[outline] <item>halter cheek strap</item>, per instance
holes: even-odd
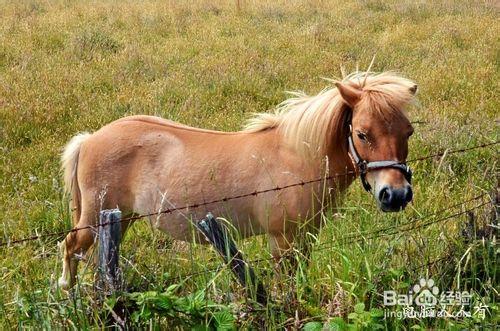
[[[400,170],[404,175],[406,180],[411,184],[412,175],[412,171],[406,163],[388,160],[368,162],[360,157],[355,148],[352,137],[352,125],[350,125],[350,132],[348,137],[349,153],[355,165],[360,176],[361,181],[363,186],[366,191],[370,192],[372,188],[371,187],[366,178],[367,173],[372,170],[387,168],[392,168]]]

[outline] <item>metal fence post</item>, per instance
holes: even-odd
[[[228,263],[232,271],[235,275],[240,283],[242,285],[246,288],[250,296],[255,296],[256,301],[262,305],[266,305],[268,301],[268,296],[262,283],[257,278],[254,271],[244,259],[242,254],[238,249],[225,226],[220,225],[212,214],[208,213],[206,217],[195,224],[197,228],[214,247],[218,252],[226,263]]]

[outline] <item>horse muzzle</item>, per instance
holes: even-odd
[[[411,185],[406,185],[399,188],[395,188],[389,185],[385,185],[381,186],[375,194],[378,201],[380,207],[382,211],[387,212],[397,212],[402,210],[406,207],[408,203],[412,201],[413,195],[412,189]]]

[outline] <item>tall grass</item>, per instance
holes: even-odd
[[[145,2],[119,1],[82,2],[78,1],[0,1],[0,216],[2,220],[2,240],[71,228],[66,198],[62,196],[58,157],[64,143],[79,131],[93,131],[113,120],[130,114],[150,114],[166,117],[189,125],[220,130],[238,130],[249,113],[269,110],[285,98],[284,90],[303,90],[315,94],[329,83],[319,78],[339,76],[341,64],[353,70],[358,62],[363,69],[377,53],[374,71],[397,70],[419,83],[419,106],[410,110],[411,119],[421,121],[410,144],[410,158],[445,149],[498,140],[498,10],[493,3],[461,1],[427,2],[402,1],[292,2],[237,1]],[[498,249],[492,241],[478,241],[462,233],[468,219],[464,216],[410,231],[354,241],[343,240],[347,235],[373,231],[427,215],[444,207],[496,189],[497,147],[415,163],[414,168],[415,201],[402,213],[391,215],[378,211],[372,198],[355,183],[337,209],[327,211],[323,228],[314,242],[311,260],[287,266],[294,269],[295,277],[275,276],[272,260],[255,265],[275,303],[263,308],[249,308],[243,291],[235,284],[228,269],[180,279],[175,277],[221,264],[218,257],[211,249],[174,242],[165,234],[153,230],[143,221],[133,226],[123,242],[122,263],[129,292],[164,292],[173,283],[181,284],[169,297],[197,308],[189,313],[172,316],[158,308],[156,298],[123,295],[137,307],[148,307],[152,314],[135,316],[140,327],[204,321],[213,326],[223,326],[228,312],[239,327],[294,328],[326,326],[341,321],[369,329],[379,324],[388,329],[396,328],[493,327],[498,321],[498,270]],[[75,295],[68,297],[55,286],[61,267],[55,239],[48,239],[0,250],[0,324],[7,328],[30,326],[34,328],[93,328],[105,325],[106,311],[93,301],[90,262],[80,269],[80,282]],[[432,277],[441,289],[473,291],[474,303],[483,301],[491,308],[486,318],[401,320],[377,318],[382,291],[392,289],[404,294],[422,276]],[[250,260],[269,256],[265,238],[258,237],[238,242]],[[475,220],[489,224],[493,222],[486,207],[475,212]],[[213,310],[202,302],[217,304]],[[203,293],[203,300],[192,294]],[[449,256],[433,264],[427,263]]]

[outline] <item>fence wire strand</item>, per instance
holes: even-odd
[[[478,200],[489,195],[487,193],[483,193],[474,197],[458,203],[449,206],[441,209],[431,214],[416,218],[413,218],[403,223],[378,229],[372,231],[361,233],[350,233],[345,236],[340,240],[346,241],[351,240],[358,241],[364,239],[372,239],[377,237],[373,235],[381,233],[381,235],[385,235],[387,233],[386,231],[392,230],[416,223],[433,217],[438,216],[449,210],[459,207],[467,203]],[[373,236],[371,237],[365,237],[367,236]]]
[[[490,203],[491,202],[487,201],[463,211],[454,213],[422,224],[418,224],[417,226],[408,228],[395,232],[381,234],[385,236],[397,234],[401,232],[406,232],[429,226],[437,223],[444,222],[457,217],[468,213]],[[219,264],[217,266],[186,274],[173,277],[168,280],[173,281],[185,280],[189,278],[220,271],[230,265],[230,262]],[[264,258],[261,258],[245,261],[248,265],[266,262],[271,262],[276,259],[273,257],[268,257]],[[453,205],[446,209],[442,209],[440,212],[444,212],[456,207],[475,200],[486,195],[484,194],[468,200],[461,203]],[[314,250],[315,252],[328,250],[333,248],[333,245],[320,244],[315,246]],[[346,239],[344,240],[359,241],[379,238],[376,236],[370,238],[360,237],[353,239]],[[425,217],[417,219],[412,222],[419,221],[438,215],[438,211]],[[433,264],[445,258],[445,257],[432,261]],[[391,227],[391,229],[398,229],[401,225],[399,226]],[[407,225],[411,223],[406,223],[402,225]]]
[[[221,198],[206,202],[186,205],[181,207],[169,208],[156,212],[139,215],[121,219],[117,221],[112,221],[94,225],[90,225],[73,229],[49,233],[40,234],[18,239],[9,240],[0,242],[0,247],[9,246],[51,237],[58,237],[86,229],[95,229],[117,223],[142,219],[153,216],[157,216],[163,214],[167,214],[182,210],[193,209],[213,204],[221,203],[242,198],[255,196],[271,192],[279,191],[290,188],[300,186],[331,180],[342,176],[355,175],[357,171],[348,171],[343,173],[326,176],[319,178],[306,181],[302,180],[298,182],[282,186],[261,190],[256,190],[252,192],[234,196]],[[493,141],[495,142],[486,143],[465,148],[450,150],[448,149],[441,152],[408,160],[407,163],[420,161],[457,153],[462,153],[468,151],[492,146],[500,143],[500,141]]]

